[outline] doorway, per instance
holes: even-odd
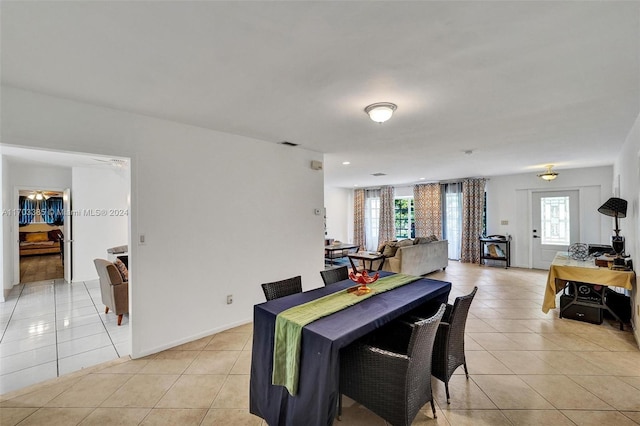
[[[580,230],[579,219],[579,190],[568,190],[566,191],[556,191],[536,192],[532,193],[532,268],[537,269],[548,269],[558,251],[567,251],[572,242],[579,241]]]

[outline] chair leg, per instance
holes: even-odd
[[[117,325],[120,326],[122,321],[123,315],[124,314],[119,314],[118,316]]]
[[[105,314],[107,314],[109,310],[109,308],[107,305],[105,308]]]
[[[449,392],[448,381],[446,381],[445,384],[446,396],[447,400],[447,404],[450,404],[450,396]]]
[[[466,359],[463,364],[467,380],[469,378],[468,369],[467,371]]]
[[[343,394],[339,393],[338,402],[338,413],[337,417],[338,421],[341,421],[342,409],[342,395]]]
[[[434,419],[437,419],[436,411],[434,402],[433,397],[432,395],[431,401],[431,405]]]

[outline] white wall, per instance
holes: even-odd
[[[620,220],[621,235],[625,236],[625,252],[631,255],[636,273],[639,269],[640,261],[640,115],[636,120],[614,165],[613,172],[613,184],[614,188],[619,185],[619,197],[628,201],[627,217]],[[636,279],[636,286],[632,294],[632,320],[636,340],[640,345],[640,295],[638,291],[638,279]]]
[[[344,242],[353,242],[353,232],[348,232],[353,226],[353,221],[349,222],[349,217],[345,212],[353,209],[353,190],[349,189],[333,187],[324,187],[324,197],[326,210],[327,234],[325,237]]]
[[[72,211],[76,213],[72,218],[72,236],[73,240],[72,249],[73,253],[72,282],[99,279],[93,261],[96,258],[108,259],[106,250],[111,247],[128,244],[128,221],[129,173],[127,168],[120,169],[107,166],[97,167],[73,167],[72,172],[72,186],[71,191]]]
[[[511,234],[513,239],[511,248],[512,266],[530,268],[531,218],[530,196],[532,192],[575,189],[579,190],[580,216],[580,243],[610,243],[613,226],[610,218],[596,211],[612,194],[610,184],[612,176],[612,166],[590,168],[559,170],[559,178],[550,182],[542,181],[534,172],[522,174],[491,177],[487,182],[487,234]],[[508,225],[501,225],[502,220],[508,221]]]
[[[48,190],[62,190],[71,186],[71,169],[67,167],[46,166],[30,164],[18,163],[9,159],[7,163],[8,165],[7,176],[9,184],[8,192],[9,204],[14,211],[19,209],[17,194],[17,189]],[[18,215],[12,215],[10,219],[8,236],[5,236],[3,241],[8,249],[3,249],[3,258],[9,262],[8,281],[6,278],[3,284],[5,289],[9,289],[19,282],[19,274],[16,266],[19,264],[16,258],[18,239],[15,234],[17,227]]]
[[[0,208],[3,212],[2,219],[2,225],[0,229],[0,236],[3,238],[1,246],[3,254],[0,264],[0,277],[3,283],[2,287],[3,291],[0,294],[0,301],[4,301],[12,285],[12,266],[13,258],[10,254],[12,241],[11,232],[11,218],[16,215],[11,213],[13,208],[11,201],[11,187],[9,177],[9,168],[8,159],[2,156],[0,164],[0,185],[2,188],[2,196],[0,199]]]
[[[265,301],[259,283],[302,275],[304,289],[322,286],[319,272],[323,267],[323,215],[314,215],[314,210],[323,208],[323,172],[310,169],[310,160],[322,161],[322,155],[309,151],[71,101],[4,86],[1,106],[2,118],[1,140],[5,143],[60,150],[131,158],[131,236],[135,242],[142,233],[146,238],[146,245],[130,244],[132,356],[139,357],[250,321],[254,304]],[[226,294],[234,294],[234,304],[226,305]]]

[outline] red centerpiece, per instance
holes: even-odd
[[[356,290],[358,295],[365,294],[371,292],[371,290],[367,285],[376,281],[379,277],[379,272],[376,272],[374,276],[369,276],[367,271],[363,270],[362,272],[354,273],[353,271],[349,273],[349,278],[360,285]]]

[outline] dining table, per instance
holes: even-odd
[[[264,419],[269,426],[284,425],[315,425],[322,426],[331,425],[336,415],[339,395],[339,367],[340,349],[384,325],[420,306],[428,304],[436,308],[442,303],[447,303],[451,287],[449,282],[420,277],[414,281],[388,291],[377,294],[358,303],[318,319],[306,325],[302,329],[297,392],[292,396],[284,386],[271,384],[274,361],[274,342],[276,319],[281,312],[353,286],[352,280],[340,281],[331,285],[265,302],[254,306],[252,354],[250,380],[250,412]],[[381,271],[380,277],[389,276],[393,273]]]

